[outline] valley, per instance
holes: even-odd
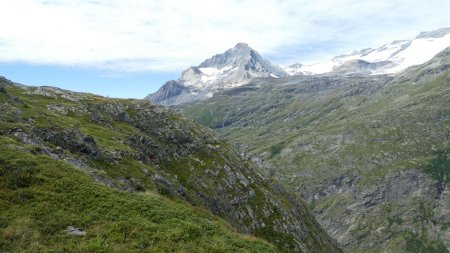
[[[450,233],[448,229],[450,198],[448,180],[450,172],[449,155],[450,112],[449,108],[450,52],[448,48],[426,63],[412,67],[396,75],[330,74],[306,76],[295,76],[282,79],[268,78],[255,79],[247,85],[217,93],[210,99],[177,106],[176,110],[215,130],[236,145],[254,161],[267,169],[269,173],[292,191],[308,201],[320,223],[327,231],[347,252],[378,252],[384,250],[391,252],[445,252],[449,245]]]

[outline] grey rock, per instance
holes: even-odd
[[[215,151],[219,151],[220,150],[220,146],[216,145],[216,146],[209,144],[207,144],[207,148],[208,148]]]
[[[53,93],[42,87],[38,87],[37,89],[31,92],[28,92],[28,94],[37,95],[48,97],[55,99],[57,99],[57,95]]]
[[[65,231],[66,233],[70,235],[81,236],[86,236],[86,232],[81,230],[82,229],[78,228],[72,226],[68,226]]]
[[[393,64],[391,61],[370,62],[358,59],[354,60],[347,61],[338,66],[333,67],[333,72],[337,72],[349,74],[368,74],[372,73],[372,71],[385,67],[387,67]]]
[[[77,153],[88,155],[93,157],[97,157],[100,153],[100,152],[96,145],[95,140],[91,136],[87,136],[82,133],[78,130],[71,129],[67,130],[61,130],[46,128],[32,128],[32,135],[41,139],[45,141],[69,150],[72,152]]]
[[[437,30],[431,31],[421,32],[416,38],[416,39],[427,38],[436,38],[443,37],[448,34],[450,33],[450,27],[445,27],[447,28],[442,28]]]
[[[78,93],[72,92],[73,91],[64,90],[59,88],[48,86],[40,86],[42,87],[38,87],[31,91],[28,91],[27,94],[38,95],[48,97],[54,99],[61,99],[70,101],[74,102],[78,102],[86,99],[84,97]]]
[[[69,110],[66,106],[58,104],[49,104],[51,105],[47,105],[47,109],[54,112],[60,113],[64,115],[68,115],[67,114]]]
[[[65,94],[61,95],[61,98],[66,100],[74,102],[78,102],[82,100],[81,97],[77,96],[77,97],[69,95],[70,94]]]
[[[246,178],[240,173],[238,172],[237,171],[236,176],[239,181],[244,187],[248,187],[250,184],[249,180]]]

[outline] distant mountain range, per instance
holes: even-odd
[[[221,54],[216,55],[206,60],[199,65],[190,67],[184,71],[179,79],[166,82],[158,91],[145,97],[155,103],[163,105],[175,105],[207,99],[217,92],[249,83],[253,78],[282,78],[294,75],[311,75],[328,73],[345,74],[393,74],[413,65],[421,64],[429,60],[435,55],[450,45],[450,28],[443,28],[434,31],[422,32],[415,38],[411,40],[397,40],[375,49],[370,48],[359,50],[349,54],[337,56],[326,62],[310,65],[305,65],[297,63],[284,68],[274,65],[264,58],[256,51],[244,43],[239,43],[234,47]]]
[[[359,72],[363,72],[371,74],[393,74],[405,69],[410,66],[421,64],[429,60],[438,53],[450,45],[450,27],[426,32],[422,32],[412,40],[397,40],[382,46],[376,49],[368,48],[356,51],[352,53],[343,55],[337,56],[326,62],[310,65],[294,64],[283,69],[291,75],[306,74],[304,75],[321,74],[331,72],[345,72],[350,73]]]

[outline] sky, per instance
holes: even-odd
[[[129,98],[142,98],[155,91],[168,80],[178,78],[184,69],[197,65],[214,54],[221,53],[239,42],[245,42],[274,64],[285,65],[296,63],[310,64],[324,61],[338,55],[369,47],[377,47],[398,39],[413,39],[420,31],[427,31],[450,26],[450,1],[446,0],[214,0],[56,0],[0,0],[0,75],[13,81],[29,85],[49,85],[77,91],[90,92],[106,96]]]

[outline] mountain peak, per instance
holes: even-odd
[[[234,48],[239,48],[237,49],[242,48],[250,48],[248,44],[246,43],[240,42],[236,44]]]
[[[246,43],[239,42],[234,47],[227,50],[223,53],[214,55],[210,58],[203,61],[200,65],[191,67],[184,71],[179,79],[176,81],[178,85],[175,86],[168,83],[157,92],[148,96],[149,99],[157,103],[168,105],[190,102],[196,100],[203,100],[213,95],[216,91],[235,87],[246,84],[256,77],[269,77],[276,78],[288,76],[288,73],[279,67],[271,64],[269,61],[260,56],[258,52],[253,49]],[[181,85],[185,89],[180,89]],[[177,89],[172,91],[173,87]]]
[[[210,58],[202,62],[197,68],[208,68],[213,67],[217,68],[230,67],[235,67],[243,64],[247,64],[253,58],[259,58],[255,61],[260,61],[259,57],[262,59],[256,51],[251,48],[245,43],[237,43],[235,47],[229,49],[221,54],[217,54]]]

